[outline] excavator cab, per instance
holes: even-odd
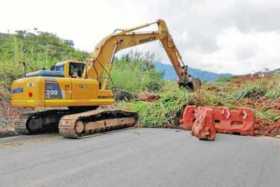
[[[50,70],[45,70],[45,69],[32,72],[26,74],[25,77],[35,77],[39,76],[46,77],[70,77],[75,78],[82,77],[82,75],[85,65],[85,63],[77,61],[67,60],[69,61],[60,62],[51,67]]]
[[[83,63],[77,62],[79,63],[75,62],[71,62],[67,65],[69,65],[69,76],[73,78],[81,78],[84,70],[85,64]]]
[[[51,67],[50,71],[54,72],[58,72],[63,73],[64,77],[81,78],[82,76],[83,70],[84,72],[85,63],[77,61],[64,61],[66,62],[62,62],[58,63]]]
[[[55,64],[55,65],[51,67],[51,71],[59,72],[63,72],[64,76],[64,77],[81,78],[85,67],[85,63],[77,61],[66,61],[64,62]]]

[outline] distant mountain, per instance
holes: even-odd
[[[280,73],[280,68],[278,68],[271,71],[273,73],[278,73],[276,74]]]
[[[189,67],[189,72],[192,76],[200,79],[206,81],[213,81],[221,77],[229,77],[233,75],[229,74],[221,74],[205,71]],[[175,72],[175,71],[171,65],[167,64],[159,63],[155,63],[155,66],[157,70],[164,73],[164,79],[169,80],[177,80],[177,76]]]

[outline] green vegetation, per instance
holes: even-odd
[[[174,127],[178,126],[179,122],[178,120],[181,113],[180,113],[183,107],[188,104],[194,104],[193,98],[192,94],[187,92],[185,89],[181,89],[177,87],[174,81],[172,86],[169,82],[164,86],[159,94],[160,95],[160,99],[156,101],[152,102],[135,101],[128,103],[122,103],[119,105],[127,107],[131,110],[138,112],[140,119],[140,123],[142,127]]]
[[[239,99],[248,98],[256,98],[264,96],[266,94],[267,90],[266,86],[262,84],[257,84],[259,83],[253,84],[252,83],[250,84],[244,85],[241,90],[238,90],[235,94],[234,92],[234,97],[239,100]]]
[[[263,97],[267,98],[268,99],[278,99],[280,96],[280,82],[279,84],[280,76],[277,74],[274,75],[269,78],[271,79],[264,79],[260,78],[260,79],[253,82],[248,82],[243,83],[241,88],[234,91],[233,96],[234,98],[239,100],[245,98],[253,98],[257,99]]]
[[[232,78],[231,76],[224,76],[219,78],[214,82],[223,84],[224,83],[229,82],[233,79]]]
[[[256,110],[256,116],[259,118],[272,122],[274,122],[280,119],[280,114],[274,111],[275,110],[265,109],[259,109],[261,110]]]
[[[148,53],[147,54],[135,53],[132,52],[115,60],[112,69],[112,87],[124,90],[131,92],[136,93],[140,91],[159,91],[163,85],[164,82],[162,78],[163,74],[156,71],[154,66],[152,62],[153,62],[153,55]]]
[[[280,77],[279,75],[275,75],[274,77],[275,81],[274,81],[270,84],[270,88],[267,91],[265,95],[265,97],[269,98],[270,99],[275,99],[280,98]]]
[[[6,34],[0,33],[0,83],[5,87],[9,87],[11,81],[23,75],[25,71],[28,72],[44,68],[48,68],[52,65],[60,61],[68,59],[84,60],[88,55],[86,52],[80,51],[74,48],[74,43],[70,40],[65,40],[60,38],[53,34],[39,31],[35,30],[34,32],[18,31],[13,34]]]
[[[213,83],[204,83],[202,87],[199,91],[193,93],[177,87],[176,83],[171,81],[166,81],[160,92],[158,92],[160,99],[151,103],[140,101],[124,102],[120,104],[122,106],[138,112],[140,117],[140,124],[144,127],[177,127],[180,117],[181,112],[185,105],[212,106],[226,106],[231,108],[242,107],[247,107],[252,109],[255,113],[257,118],[265,121],[268,123],[272,123],[280,119],[280,111],[273,105],[278,102],[280,107],[278,82],[280,77],[278,75],[264,78],[258,78],[255,80],[247,80],[243,78],[232,78],[226,81],[222,84],[220,80]]]

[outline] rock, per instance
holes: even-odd
[[[114,89],[116,90],[113,90],[115,99],[118,101],[129,101],[133,99],[135,99],[135,95],[127,91],[118,89]]]

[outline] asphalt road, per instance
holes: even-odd
[[[143,186],[191,186],[195,187],[206,186],[238,186],[243,187],[250,186],[255,187],[262,186],[267,187],[280,185],[280,139],[276,139],[261,137],[257,138],[227,135],[218,135],[216,142],[207,142],[198,140],[185,131],[169,129],[128,129],[92,136],[78,140],[64,139],[57,135],[22,136],[0,139],[0,187],[22,186],[88,186],[92,187],[103,186],[118,186],[122,187]]]

